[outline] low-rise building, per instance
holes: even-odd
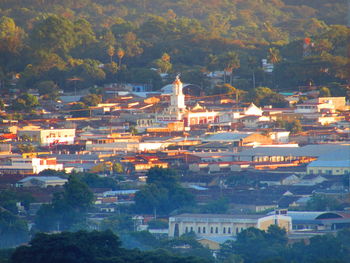
[[[46,188],[50,186],[62,186],[69,181],[65,178],[61,178],[56,176],[29,176],[22,179],[16,183],[16,187],[35,187]]]
[[[17,131],[17,137],[21,139],[25,138],[27,140],[34,142],[36,142],[43,146],[50,146],[60,144],[72,144],[74,143],[75,135],[75,129],[43,129],[30,127],[26,127],[22,129]]]
[[[176,237],[193,231],[198,236],[235,236],[244,230],[250,227],[254,227],[263,230],[267,230],[269,226],[275,224],[282,228],[284,228],[289,232],[292,228],[292,222],[290,217],[283,215],[271,215],[267,216],[263,215],[245,215],[223,214],[180,214],[182,215],[174,216],[169,218],[169,237]]]
[[[49,169],[58,171],[63,170],[63,165],[57,163],[56,158],[8,158],[1,160],[0,167],[0,173],[9,174],[37,174],[44,170]]]

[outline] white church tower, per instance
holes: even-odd
[[[185,97],[183,93],[183,85],[179,77],[179,75],[177,75],[175,80],[173,83],[173,91],[170,98],[171,99],[170,104],[169,110],[169,114],[174,115],[175,115],[177,120],[183,119],[182,118],[182,116],[186,108],[185,101]]]

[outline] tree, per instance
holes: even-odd
[[[174,170],[170,169],[166,169],[157,167],[153,167],[148,171],[147,176],[147,185],[137,192],[135,196],[135,203],[137,211],[151,212],[168,213],[173,210],[184,206],[188,206],[193,205],[194,201],[193,196],[187,192],[184,188],[179,185],[178,182],[177,176]]]
[[[167,73],[171,70],[172,66],[171,62],[170,61],[170,57],[167,53],[163,53],[162,57],[161,58],[154,61],[155,66],[158,68],[161,73]]]
[[[233,51],[228,51],[230,52],[225,53],[219,57],[219,60],[222,65],[223,65],[225,73],[225,77],[226,77],[226,72],[230,72],[230,85],[232,85],[233,77],[233,71],[238,68],[240,67],[240,61],[239,57],[237,53]],[[224,82],[226,82],[225,78],[224,80]]]
[[[28,241],[29,237],[28,227],[26,222],[23,220],[12,214],[11,212],[1,209],[0,212],[0,248],[7,248],[16,246],[24,242]]]
[[[107,54],[109,55],[110,59],[110,63],[112,63],[114,54],[115,54],[115,48],[114,47],[110,45],[107,50]]]
[[[210,261],[206,259],[190,256],[192,257],[177,256],[163,249],[161,250],[142,252],[136,249],[130,250],[122,248],[119,238],[109,230],[101,232],[93,231],[92,232],[80,231],[72,233],[66,232],[51,234],[39,233],[30,241],[29,245],[17,247],[11,258],[12,263],[59,263],[63,262],[68,263],[127,263],[133,262],[136,263],[153,263],[157,262],[172,263],[209,263]]]
[[[113,163],[112,168],[113,172],[120,174],[124,172],[124,169],[122,165],[120,164],[122,163]]]
[[[279,63],[281,61],[281,57],[280,52],[277,48],[273,47],[268,49],[268,61],[269,59],[270,63],[275,64]]]
[[[60,231],[69,229],[76,224],[85,220],[86,213],[92,204],[93,198],[93,194],[85,183],[79,180],[77,176],[71,175],[68,181],[64,186],[64,191],[55,193],[51,204],[43,205],[38,211],[35,220],[35,227],[42,231],[50,231],[55,230]]]
[[[103,219],[100,224],[100,228],[102,231],[107,230],[111,230],[113,233],[118,234],[129,232],[133,231],[134,224],[131,218],[131,216],[122,214],[120,215],[114,216]]]
[[[3,55],[7,53],[8,52],[14,54],[18,54],[21,50],[23,47],[23,42],[25,35],[24,31],[19,27],[16,25],[13,19],[5,16],[0,17],[0,52],[4,54]]]
[[[36,147],[32,144],[18,144],[17,147],[20,153],[31,153],[36,151]]]
[[[57,263],[61,262],[74,263],[87,262],[85,263],[106,262],[101,260],[114,256],[120,256],[122,251],[120,247],[121,243],[118,238],[110,231],[97,232],[97,231],[89,232],[80,231],[73,233],[65,232],[57,234],[50,234],[38,233],[30,242],[30,246],[24,246],[17,248],[12,257],[12,262],[17,263],[35,263],[42,263],[46,262]]]
[[[36,24],[30,37],[32,47],[36,47],[37,49],[46,50],[50,52],[58,53],[63,55],[67,54],[69,50],[73,48],[76,44],[76,34],[74,31],[74,26],[72,22],[65,18],[60,16],[51,15],[42,21]]]
[[[70,107],[71,112],[69,113],[73,116],[71,117],[85,117],[89,116],[89,111],[87,106],[82,102],[78,102],[74,104]]]
[[[117,52],[118,59],[119,63],[118,61],[118,67],[121,68],[122,62],[122,60],[125,54],[125,51],[121,48],[119,48]]]
[[[100,103],[102,102],[102,97],[101,95],[93,94],[89,94],[85,96],[80,99],[81,102],[88,106],[96,106]]]
[[[36,96],[26,93],[23,94],[13,101],[12,105],[12,109],[16,111],[20,111],[28,112],[32,111],[35,107],[39,106],[39,102]]]
[[[330,89],[326,87],[320,87],[319,90],[319,96],[322,97],[330,97],[331,95]]]
[[[328,211],[337,210],[341,209],[341,204],[339,200],[333,197],[324,195],[313,195],[308,201],[306,207],[307,210],[314,211]]]
[[[285,107],[289,104],[288,103],[284,98],[283,96],[273,91],[269,88],[265,87],[257,87],[257,88],[250,90],[247,95],[246,100],[253,103],[258,106],[271,105],[274,107]]]
[[[42,81],[38,83],[37,87],[40,95],[45,99],[53,100],[57,100],[59,96],[59,87],[52,81]]]
[[[81,212],[85,212],[91,207],[93,199],[93,194],[85,183],[79,180],[76,176],[72,175],[71,175],[68,182],[64,186],[64,195],[63,195],[65,202],[72,207],[77,210]]]

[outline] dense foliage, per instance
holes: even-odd
[[[81,223],[85,220],[86,213],[91,206],[93,199],[93,195],[87,185],[75,176],[70,176],[68,183],[64,185],[64,191],[55,193],[51,203],[42,205],[38,211],[36,216],[35,225],[38,230],[45,231],[60,231],[74,228],[74,225]]]
[[[58,1],[36,0],[21,1],[17,0],[3,0],[0,4],[0,79],[3,87],[11,88],[15,82],[23,91],[34,87],[47,99],[57,99],[57,87],[69,91],[117,81],[143,83],[152,83],[154,88],[159,88],[162,83],[158,74],[149,68],[157,68],[159,73],[181,72],[185,75],[193,76],[193,81],[208,89],[202,72],[217,70],[225,70],[230,76],[224,80],[241,89],[249,89],[253,87],[253,77],[258,86],[266,86],[273,88],[294,89],[298,86],[318,85],[338,87],[330,90],[331,95],[345,95],[347,90],[343,86],[348,76],[349,61],[346,53],[350,30],[345,26],[347,5],[345,0],[335,0],[331,2],[324,0],[301,1],[279,0],[188,1],[182,0],[172,1],[82,0],[74,1],[70,0]],[[275,67],[275,74],[265,74],[262,70],[260,60],[266,57]],[[22,98],[13,105],[30,109],[36,104],[30,98]],[[302,39],[306,37],[310,37],[306,46]],[[94,104],[96,99],[88,102]]]
[[[141,190],[137,192],[135,196],[135,200],[136,208],[138,212],[149,213],[154,213],[167,214],[176,209],[186,206],[190,206],[194,204],[194,197],[184,188],[179,184],[176,172],[171,169],[167,169],[156,167],[150,169],[147,173],[147,184]]]
[[[10,262],[15,263],[39,263],[43,262],[58,263],[64,262],[69,263],[77,263],[81,262],[88,263],[144,263],[150,262],[155,263],[189,263],[210,262],[203,259],[192,257],[176,256],[164,250],[160,250],[148,252],[141,252],[137,250],[129,250],[121,248],[121,243],[118,237],[114,235],[111,231],[97,232],[98,231],[88,232],[80,231],[75,233],[65,232],[58,234],[37,234],[31,241],[29,246],[24,246],[17,248],[13,254]]]
[[[220,262],[230,262],[253,263],[274,262],[287,263],[298,262],[302,263],[317,262],[337,262],[342,263],[349,262],[350,258],[350,250],[349,229],[345,229],[338,231],[337,236],[329,235],[320,235],[311,238],[309,243],[301,241],[287,246],[287,239],[285,230],[281,229],[272,224],[266,232],[255,228],[250,228],[245,230],[238,234],[237,241],[226,241],[221,247],[218,256]]]

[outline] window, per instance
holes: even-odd
[[[188,227],[185,228],[185,233],[188,233]]]
[[[201,233],[201,229],[202,228],[198,227],[198,233]]]
[[[193,232],[193,227],[190,227],[190,231]]]
[[[239,231],[237,227],[236,230],[236,235],[237,235]]]
[[[223,234],[226,234],[226,227],[224,227],[223,230]]]
[[[210,228],[210,232],[212,235],[213,231],[213,227]]]
[[[215,232],[217,235],[218,231],[218,227],[215,228]]]
[[[231,228],[229,226],[228,230],[228,234],[231,234]]]
[[[206,228],[204,226],[202,231],[205,235],[206,231]]]

